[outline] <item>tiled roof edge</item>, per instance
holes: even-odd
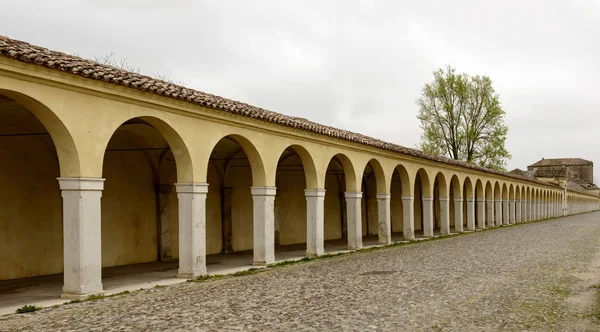
[[[452,165],[548,186],[550,184],[505,172],[497,171],[449,158],[427,154],[419,150],[405,147],[361,134],[316,123],[303,118],[289,116],[218,96],[187,88],[137,73],[132,72],[60,52],[37,46],[0,35],[0,56],[22,62],[37,65],[75,75],[135,89],[170,98],[192,103],[200,106],[219,110],[305,131],[360,144],[384,150]]]

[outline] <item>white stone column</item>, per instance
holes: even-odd
[[[410,241],[415,239],[414,232],[414,195],[402,195],[403,213],[403,236],[404,240]]]
[[[455,226],[454,224],[455,230],[454,228],[455,233],[462,233],[463,231],[463,203],[462,198],[454,198],[454,218]]]
[[[502,201],[501,199],[496,199],[495,202],[495,226],[501,226],[503,221]]]
[[[466,198],[467,212],[467,231],[471,231],[475,230],[475,206],[474,199],[472,198]]]
[[[352,250],[362,248],[362,221],[361,206],[362,192],[346,192],[345,195],[346,199],[347,211],[347,225],[348,233],[347,231],[348,241],[348,249]]]
[[[64,283],[61,298],[66,299],[81,299],[93,294],[103,293],[101,252],[101,197],[105,179],[99,178],[58,178],[63,202]]]
[[[516,199],[515,201],[514,199],[509,201],[509,209],[510,213],[509,218],[509,224],[514,224],[516,220]]]
[[[277,189],[274,187],[252,187],[251,190],[253,201],[253,224],[254,242],[253,265],[266,265],[275,262],[275,257],[274,238],[275,234],[274,221],[274,202]]]
[[[480,229],[484,229],[486,228],[485,207],[485,199],[477,199],[477,227]]]
[[[208,191],[208,183],[175,183],[178,198],[179,224],[179,265],[178,278],[192,279],[207,274],[206,265],[206,199]]]
[[[525,222],[529,221],[527,218],[527,211],[528,201],[526,200],[522,200],[521,203],[521,222]]]
[[[324,253],[324,209],[325,189],[305,189],[305,195],[307,203],[307,241],[306,254],[309,258],[325,254]]]
[[[510,216],[509,207],[509,202],[511,202],[507,199],[508,200],[503,200],[502,205],[502,212],[503,216],[502,223],[504,225],[508,225],[509,223],[509,214]]]
[[[378,210],[378,226],[379,224],[378,234],[379,244],[391,244],[391,214],[390,210],[391,198],[391,194],[377,194]]]
[[[434,237],[434,230],[433,207],[433,197],[428,197],[422,196],[423,220],[423,225],[424,237]]]
[[[534,221],[535,219],[535,207],[534,200],[529,200],[528,203],[528,221]]]
[[[522,201],[517,199],[515,207],[516,212],[515,219],[515,223],[519,223],[522,222],[522,215],[521,211],[522,205]]]
[[[440,231],[442,235],[446,235],[450,234],[449,204],[449,198],[447,197],[441,197],[439,198],[440,204]]]
[[[487,227],[490,228],[494,227],[494,199],[487,199],[487,211],[486,209],[487,217],[486,219],[487,223]]]

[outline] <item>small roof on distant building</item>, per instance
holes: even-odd
[[[567,169],[562,167],[558,168],[548,168],[536,169],[534,173],[534,177],[537,178],[565,178],[567,174]]]
[[[528,172],[520,169],[518,168],[512,169],[509,173],[521,176],[528,177]]]
[[[581,158],[566,158],[546,159],[542,158],[541,160],[529,166],[529,167],[533,167],[556,166],[563,166],[561,165],[570,166],[581,166],[592,165],[592,162]]]

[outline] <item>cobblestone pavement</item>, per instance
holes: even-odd
[[[590,308],[595,302],[597,289],[589,288],[596,277],[600,282],[600,212],[498,229],[363,253],[359,253],[283,267],[252,275],[179,285],[137,292],[119,297],[45,309],[35,313],[2,317],[0,331],[28,331],[75,330],[90,331],[189,330],[212,331],[234,330],[255,331],[336,331],[489,330],[600,330]]]

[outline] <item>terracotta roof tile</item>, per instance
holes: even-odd
[[[566,166],[579,166],[592,165],[592,162],[581,158],[558,158],[554,159],[543,159],[529,166],[532,167],[557,166],[565,165]]]
[[[0,56],[61,71],[79,76],[102,81],[192,103],[197,105],[244,116],[284,126],[361,144],[385,150],[476,170],[531,181],[533,180],[504,172],[490,170],[479,166],[439,156],[429,155],[419,150],[404,147],[364,135],[316,123],[303,118],[288,116],[244,103],[187,88],[139,74],[60,52],[54,51],[0,35]]]

